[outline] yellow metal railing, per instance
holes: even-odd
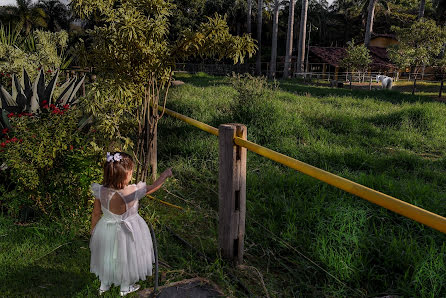
[[[244,147],[251,151],[303,173],[314,178],[348,192],[394,212],[435,229],[446,234],[446,218],[393,197],[369,188],[339,176],[333,174],[300,161],[249,141],[236,137],[233,140],[236,145]],[[218,136],[218,129],[173,111],[166,108],[165,113],[212,134]],[[163,106],[158,108],[162,110]]]

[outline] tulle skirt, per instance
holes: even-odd
[[[154,262],[154,255],[151,235],[147,224],[138,213],[126,219],[107,211],[98,222],[92,235],[90,242],[91,257],[90,268],[90,272],[95,273],[104,285],[113,285],[128,286],[135,283],[140,280],[145,280],[147,277],[152,275],[152,266]]]

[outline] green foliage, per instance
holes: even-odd
[[[137,107],[141,106],[145,99],[145,87],[153,83],[159,86],[167,86],[176,62],[181,59],[196,55],[226,57],[232,58],[234,62],[242,60],[244,55],[254,53],[255,47],[253,40],[248,36],[239,37],[230,35],[224,18],[217,16],[208,19],[207,23],[201,25],[197,31],[185,30],[177,41],[168,41],[170,29],[168,20],[175,8],[171,1],[163,0],[145,0],[141,1],[127,0],[73,0],[71,6],[83,19],[94,18],[98,22],[98,26],[88,32],[92,46],[88,50],[88,61],[97,71],[99,79],[89,95],[89,100],[85,102],[87,110],[92,111],[100,126],[105,129],[110,128],[114,133],[109,135],[111,139],[116,137],[125,139],[126,144],[130,144],[130,137],[135,137],[135,133],[129,135],[120,130],[123,122],[134,122]],[[106,97],[119,104],[110,105],[105,102]],[[136,130],[136,125],[129,127]],[[123,120],[121,116],[130,118]]]
[[[24,34],[27,35],[35,28],[47,28],[48,25],[46,21],[47,16],[45,12],[42,8],[28,0],[16,0],[16,5],[14,6],[11,5],[2,7],[3,8],[2,15],[2,21],[8,22],[17,25]]]
[[[114,80],[100,80],[90,85],[90,91],[85,98],[80,98],[80,105],[85,112],[94,116],[94,128],[104,137],[96,141],[98,146],[106,148],[111,151],[126,150],[133,145],[132,136],[135,140],[135,127],[137,127],[137,120],[134,116],[136,108],[135,99],[139,95],[138,100],[142,101],[141,97],[144,93],[144,89],[135,87],[135,89],[126,88],[126,86],[116,85]],[[140,91],[138,95],[136,90]]]
[[[347,54],[340,62],[341,66],[346,68],[352,72],[361,70],[365,70],[372,61],[369,51],[364,44],[355,45],[353,40],[349,42],[348,41]]]
[[[404,28],[392,27],[392,29],[396,34],[399,43],[388,48],[389,58],[397,65],[402,68],[410,67],[414,67],[416,72],[422,65],[429,66],[434,64],[435,59],[440,53],[446,40],[446,30],[441,26],[437,26],[433,20],[425,20],[423,19],[413,23],[409,28]]]
[[[36,215],[43,215],[52,219],[75,220],[76,222],[81,219],[87,221],[87,215],[84,214],[88,206],[89,192],[89,186],[92,180],[101,176],[101,170],[97,163],[98,159],[98,153],[91,149],[88,138],[76,129],[81,115],[81,110],[74,108],[61,113],[52,113],[42,114],[40,118],[23,116],[10,118],[14,131],[7,134],[7,140],[3,139],[1,145],[0,160],[5,163],[9,168],[1,172],[2,177],[1,184],[7,187],[7,191],[2,193],[0,197],[0,205],[11,216],[17,219],[30,210]]]
[[[32,78],[37,76],[39,69],[42,68],[53,71],[60,68],[64,61],[64,54],[67,47],[68,39],[68,33],[65,31],[60,31],[55,33],[36,30],[32,33],[32,37],[23,38],[23,36],[7,37],[11,35],[14,36],[14,31],[10,32],[5,32],[7,28],[3,27],[0,30],[5,37],[0,39],[0,73],[7,74],[20,74],[24,68]],[[0,78],[0,84],[6,85],[9,78],[4,76]]]
[[[277,88],[276,84],[270,85],[265,77],[254,77],[248,74],[243,75],[234,75],[231,80],[232,86],[238,92],[230,106],[232,117],[232,121],[237,121],[246,125],[251,128],[250,135],[259,142],[263,144],[276,139],[284,127],[279,124],[280,113],[273,100],[274,96],[273,91]]]

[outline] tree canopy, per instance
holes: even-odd
[[[444,28],[445,27],[437,26],[433,20],[420,20],[415,22],[408,28],[392,27],[392,30],[396,32],[399,43],[389,48],[388,51],[390,59],[401,68],[410,67],[414,67],[416,73],[419,67],[432,65],[442,50],[446,40],[446,32]]]

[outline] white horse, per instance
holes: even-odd
[[[385,89],[392,89],[393,78],[383,75],[377,75],[376,78],[376,82],[382,82],[382,88]]]

